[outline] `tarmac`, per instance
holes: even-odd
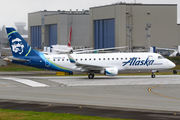
[[[27,72],[21,72],[21,76],[19,72],[0,72],[0,108],[16,109],[23,110],[44,111],[60,113],[71,113],[85,115],[108,117],[114,117],[130,119],[161,119],[165,120],[172,119],[180,119],[180,75],[156,75],[156,78],[151,78],[150,75],[140,76],[117,76],[113,77],[105,76],[97,76],[93,79],[88,79],[87,76],[35,76],[38,74],[31,71],[27,77]],[[38,75],[41,73],[39,71]]]

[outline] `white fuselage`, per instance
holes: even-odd
[[[175,67],[175,64],[169,60],[163,57],[159,54],[155,53],[105,53],[99,54],[95,53],[93,54],[71,54],[71,55],[75,60],[78,63],[85,65],[97,66],[98,67],[91,68],[91,70],[102,70],[102,68],[113,67],[117,67],[118,69],[118,71],[129,70],[156,70],[169,69]],[[55,55],[45,55],[46,58],[51,62],[57,65],[70,70],[72,71],[87,72],[87,67],[84,71],[84,66],[82,67],[78,66],[78,68],[74,62],[74,64],[70,62],[68,57],[67,54],[61,54],[57,55],[53,54]],[[98,68],[99,65],[100,67]]]

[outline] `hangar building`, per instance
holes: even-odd
[[[163,47],[167,47],[172,48],[178,44],[180,44],[180,40],[178,40],[177,29],[177,4],[133,4],[119,3],[110,5],[95,7],[90,8],[90,35],[89,33],[90,39],[89,38],[91,47],[99,48],[110,47],[114,47],[130,45],[132,49],[137,49],[146,47],[149,42],[150,37],[150,46]],[[146,30],[145,30],[147,24],[152,26]]]
[[[46,11],[46,10],[38,12],[30,13],[28,15],[28,34],[29,38],[28,41],[33,48],[43,48],[44,46],[48,46],[56,44],[67,45],[70,27],[72,26],[72,46],[82,46],[98,48],[116,47],[123,46],[131,46],[127,49],[131,50],[133,49],[135,50],[147,48],[148,46],[165,47],[172,48],[175,46],[180,45],[180,41],[178,31],[180,28],[177,24],[177,4],[141,4],[137,3],[133,4],[123,3],[117,3],[117,4],[95,7],[90,8],[90,11],[86,10],[78,11],[79,10],[73,11]]]
[[[178,37],[177,35],[178,44],[176,45],[180,45],[180,34],[178,34],[180,31],[180,24],[177,24],[177,31]]]
[[[42,49],[45,46],[55,45],[58,44],[63,45],[67,45],[70,29],[71,25],[72,27],[72,32],[71,45],[74,46],[85,46],[89,47],[89,12],[88,10],[78,11],[79,10],[73,11],[59,11],[61,10],[55,11],[49,11],[45,10],[43,11],[31,13],[28,14],[28,34],[29,38],[28,41],[30,45],[34,48]]]

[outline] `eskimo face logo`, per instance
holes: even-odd
[[[16,39],[12,40],[12,46],[11,44],[12,50],[13,52],[21,54],[23,53],[24,45],[22,44],[22,40],[18,39],[17,37]]]

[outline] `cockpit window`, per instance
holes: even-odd
[[[163,57],[162,56],[158,56],[158,59],[163,59]]]

